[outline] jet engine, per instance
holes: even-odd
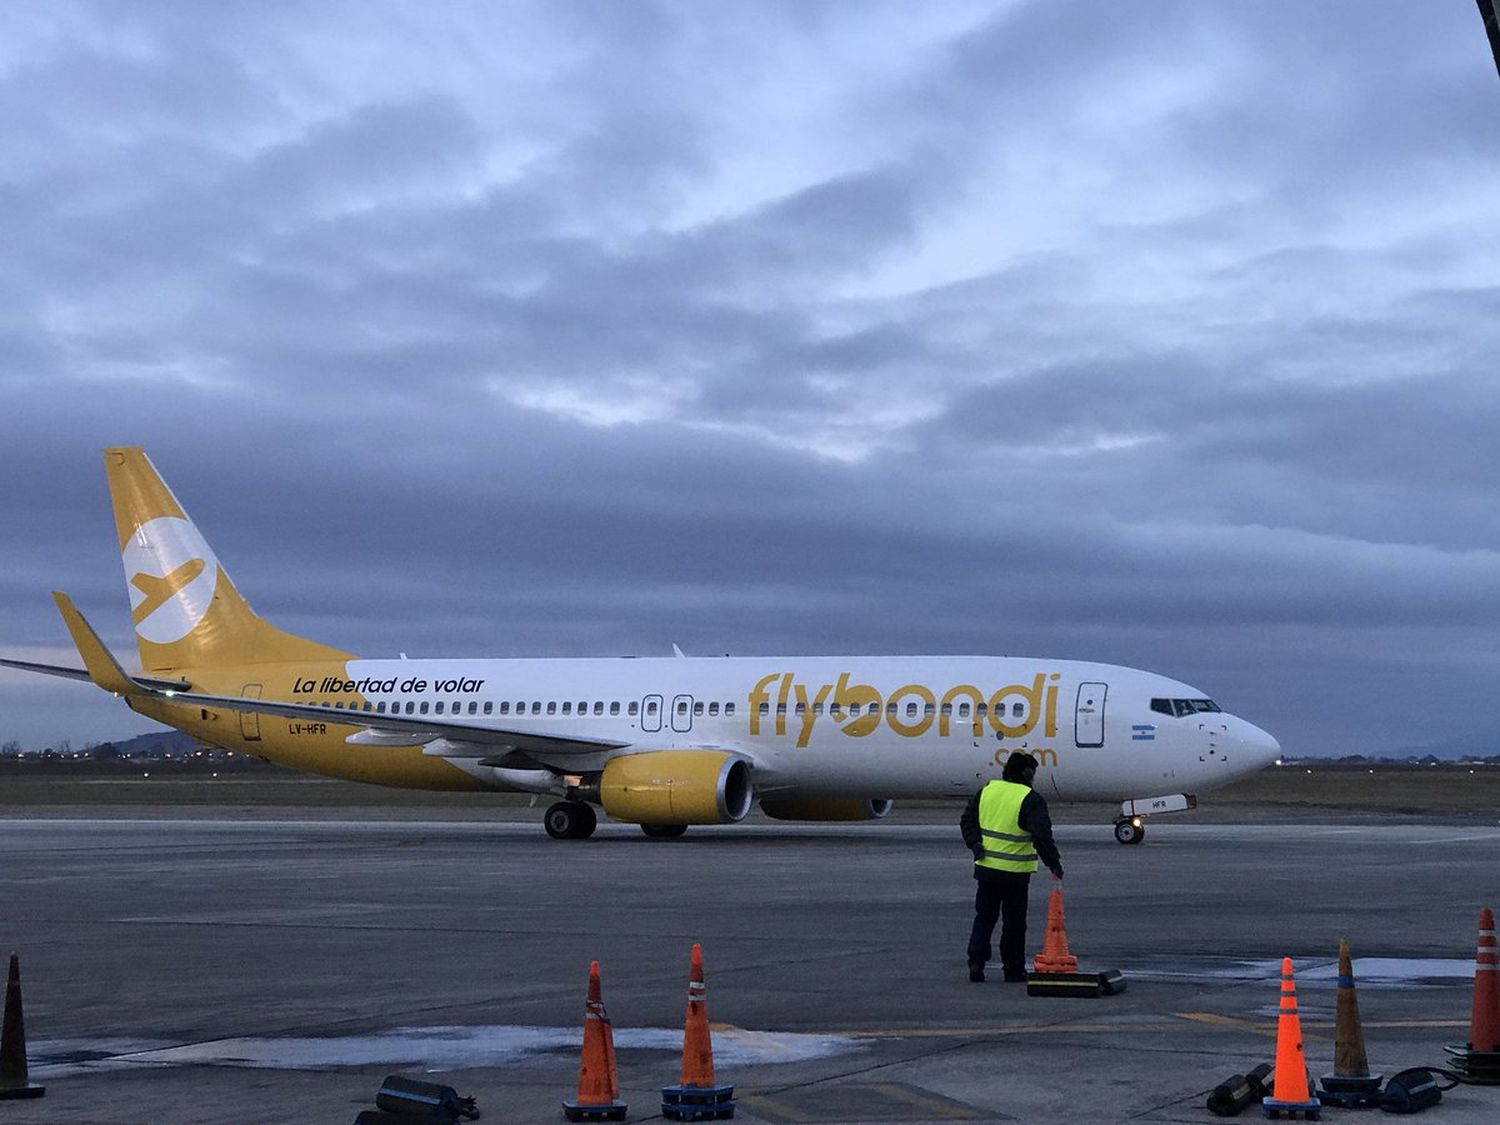
[[[751,808],[753,793],[749,766],[745,760],[722,751],[698,750],[662,750],[616,757],[608,760],[599,783],[599,801],[612,819],[648,825],[722,824],[743,820]]]
[[[856,821],[885,818],[894,804],[888,799],[836,798],[792,798],[761,800],[760,806],[763,813],[773,819],[792,821]]]

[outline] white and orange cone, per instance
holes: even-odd
[[[599,962],[591,962],[583,1032],[583,1042],[576,1099],[563,1102],[564,1116],[570,1121],[624,1120],[628,1111],[627,1105],[619,1100],[619,1089],[611,1023],[603,1003]]]
[[[716,1085],[701,944],[695,943],[691,949],[690,974],[684,1028],[682,1060],[679,1085],[662,1088],[662,1114],[667,1120],[690,1121],[733,1118],[735,1112],[734,1087]]]

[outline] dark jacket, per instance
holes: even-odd
[[[1050,815],[1044,798],[1033,790],[1022,800],[1018,815],[1019,827],[1031,835],[1037,855],[1042,864],[1060,878],[1063,874],[1060,856],[1052,835]],[[978,856],[983,849],[978,810],[981,789],[967,802],[959,822],[965,845]],[[1012,874],[976,864],[973,871],[976,879],[1004,878]]]

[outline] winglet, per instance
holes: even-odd
[[[55,591],[53,596],[92,681],[98,686],[117,695],[135,695],[144,694],[143,688],[133,682],[65,593]]]

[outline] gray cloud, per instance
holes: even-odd
[[[98,449],[144,443],[249,597],[282,625],[369,653],[540,655],[665,651],[1010,652],[1116,660],[1200,683],[1299,750],[1383,749],[1464,730],[1495,677],[1500,531],[1488,483],[1500,474],[1493,160],[1500,141],[1493,68],[1472,10],[1354,3],[1118,6],[1021,0],[1004,5],[697,5],[343,6],[64,5],[0,17],[0,402],[0,646],[57,655],[66,641],[46,592],[65,586],[122,652],[131,646]],[[89,695],[0,676],[0,720],[26,742],[126,733],[136,720]],[[1388,699],[1407,689],[1433,701],[1418,730],[1391,730]]]

